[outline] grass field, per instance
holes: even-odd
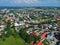
[[[12,36],[11,35],[8,39],[7,37],[5,41],[0,41],[0,45],[24,45],[24,40],[23,40],[20,38],[15,38]]]

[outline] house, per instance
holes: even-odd
[[[19,32],[20,29],[23,28],[24,28],[25,23],[23,22],[15,22],[14,25],[16,30]]]
[[[6,25],[0,25],[0,31],[4,30],[5,26]]]
[[[1,25],[4,25],[6,23],[3,21],[1,21]]]
[[[24,25],[26,24],[22,21],[18,22],[15,22],[14,25],[17,26]]]
[[[55,26],[52,28],[55,30],[57,30],[57,27]]]
[[[56,26],[58,27],[56,28],[60,30],[60,26]]]
[[[25,31],[29,34],[30,34],[30,31]]]
[[[34,25],[34,29],[38,29],[38,26],[37,28],[38,25]]]
[[[50,32],[48,32],[47,36],[46,34],[46,39],[49,39],[47,40],[51,39],[52,41],[53,37],[53,34]]]
[[[19,26],[19,25],[16,21],[14,24],[15,26]]]
[[[48,26],[49,28],[53,27],[50,23]]]
[[[19,24],[15,22],[14,25],[17,32],[20,30],[17,30],[21,27],[20,26]]]
[[[49,32],[45,32],[41,34],[40,38],[42,39],[46,38],[45,37],[48,33]]]
[[[9,16],[5,14],[4,17],[7,19],[9,19]]]
[[[24,26],[26,27],[29,27],[30,26],[26,21]]]
[[[15,15],[12,13],[7,14],[10,16],[8,17],[12,17],[10,18],[15,19]]]
[[[32,34],[35,35],[36,35],[36,32],[33,31]]]
[[[45,29],[49,29],[49,28],[48,24],[43,24],[42,28]]]
[[[48,25],[45,25],[45,29],[48,29],[49,28]]]
[[[32,32],[33,30],[33,28],[29,28],[28,31]]]
[[[3,30],[4,30],[5,26],[6,26],[4,21],[1,21],[0,24],[0,31]]]
[[[10,16],[8,20],[12,22],[13,22],[13,18],[11,17]]]

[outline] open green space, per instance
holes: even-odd
[[[11,36],[8,38],[7,37],[5,41],[0,41],[0,45],[24,45],[24,40],[23,40],[19,37],[13,38],[15,37]]]

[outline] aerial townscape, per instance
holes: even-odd
[[[3,8],[5,9],[0,9],[0,45],[60,45],[60,9],[58,8],[21,8],[15,9],[11,8],[13,9]]]

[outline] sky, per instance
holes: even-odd
[[[60,0],[0,0],[0,7],[5,6],[10,6],[15,7],[13,6],[18,7],[19,7],[30,6],[28,7],[35,6],[51,6],[56,7],[60,7]]]

